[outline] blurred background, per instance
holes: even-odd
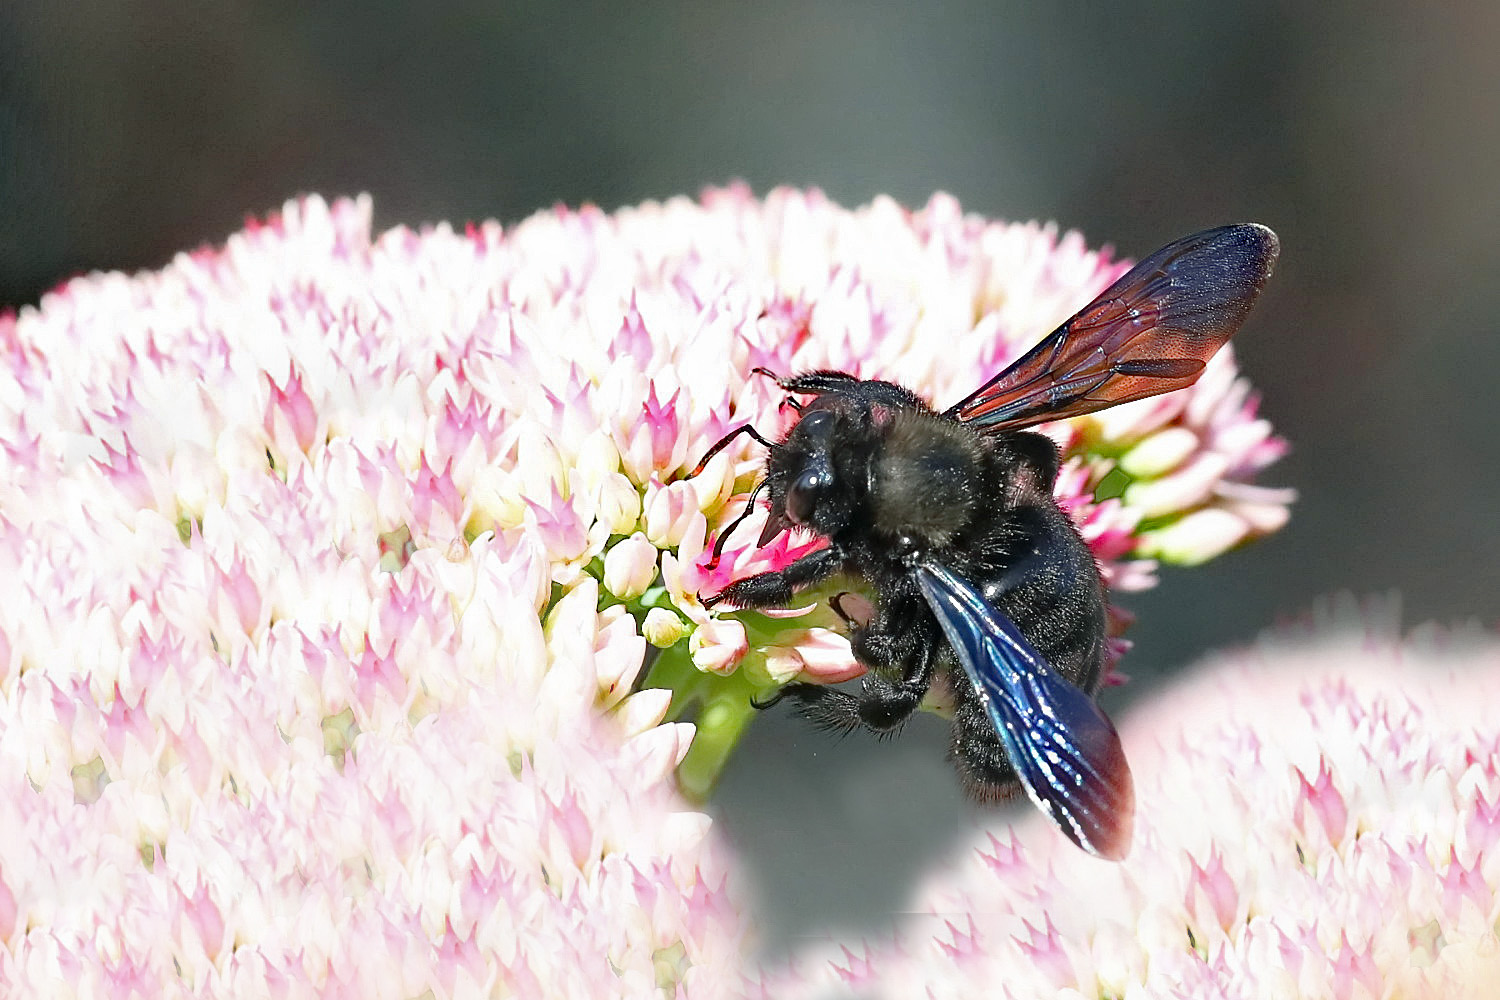
[[[1136,681],[1105,700],[1114,714],[1207,651],[1249,642],[1264,628],[1305,617],[1324,594],[1400,592],[1405,623],[1497,620],[1500,448],[1493,430],[1500,338],[1500,9],[1493,1],[1142,2],[1109,19],[1092,3],[937,0],[907,5],[763,0],[757,4],[320,2],[194,5],[143,0],[68,3],[0,2],[0,308],[25,306],[72,273],[162,266],[175,251],[218,240],[298,192],[374,193],[377,226],[496,217],[510,223],[559,201],[615,207],[743,177],[760,193],[776,183],[819,186],[850,207],[883,192],[918,206],[937,188],[954,193],[967,210],[1003,219],[1051,219],[1134,257],[1195,229],[1243,219],[1269,223],[1283,238],[1282,264],[1238,343],[1240,364],[1264,394],[1263,410],[1295,448],[1264,480],[1301,491],[1288,529],[1196,571],[1166,571],[1158,588],[1125,601],[1140,616],[1124,668]],[[881,932],[932,858],[970,831],[973,819],[943,758],[944,724],[924,716],[899,741],[832,740],[772,711],[754,726],[713,804],[761,902],[763,943],[772,953],[832,929]]]

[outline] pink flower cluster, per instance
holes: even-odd
[[[607,373],[610,330],[587,373],[541,347],[537,311],[501,303],[557,293],[573,263],[535,249],[516,251],[493,229],[370,237],[369,204],[312,201],[288,205],[282,217],[149,275],[80,278],[0,326],[0,443],[5,458],[0,497],[0,992],[32,996],[644,996],[718,996],[740,960],[743,926],[726,893],[727,866],[703,816],[676,795],[672,773],[689,745],[691,726],[662,722],[671,692],[633,689],[647,645],[633,617],[582,569],[640,517],[641,495],[625,468],[647,479],[656,455],[631,455],[574,396],[613,376],[619,408],[645,385]]]
[[[1128,269],[1128,263],[1088,249],[1080,236],[1033,224],[1002,224],[964,215],[952,198],[936,195],[922,211],[910,212],[883,198],[852,214],[834,209],[816,195],[777,190],[756,214],[738,216],[729,252],[737,256],[749,289],[763,290],[749,302],[753,315],[726,347],[732,365],[711,375],[730,380],[728,400],[711,403],[708,420],[714,434],[748,421],[766,434],[780,433],[791,417],[774,382],[749,373],[758,366],[782,373],[828,368],[906,383],[940,406],[966,396]],[[1284,525],[1293,491],[1257,486],[1253,478],[1284,453],[1286,445],[1256,413],[1258,402],[1227,347],[1214,358],[1200,381],[1189,389],[1040,428],[1061,445],[1067,459],[1056,494],[1080,526],[1113,590],[1149,588],[1158,560],[1194,565]],[[740,511],[764,464],[760,448],[730,449],[740,460],[727,476],[716,463],[705,472],[709,482],[671,482],[659,537],[677,551],[662,557],[663,580],[674,605],[698,627],[691,653],[699,668],[720,673],[745,667],[764,685],[802,677],[834,683],[857,672],[816,590],[801,603],[806,631],[795,644],[747,632],[748,615],[703,614],[695,595],[715,592],[733,579],[785,564],[814,543],[795,534],[755,547],[765,513],[754,512],[723,547],[723,558],[711,568],[705,550]],[[705,211],[743,213],[745,193],[735,190],[710,195]],[[705,377],[678,391],[720,384]]]
[[[1138,810],[1134,849],[1123,865],[1083,857],[1037,817],[986,833],[923,891],[891,942],[845,946],[807,955],[766,993],[778,997],[898,997],[1249,998],[1478,1000],[1493,996],[1500,972],[1500,736],[1491,709],[1500,697],[1500,646],[1438,636],[1402,641],[1373,624],[1366,632],[1259,649],[1223,659],[1127,719],[1121,730],[1135,772]]]
[[[830,681],[859,672],[818,593],[785,615],[709,612],[698,598],[736,576],[782,565],[812,543],[793,536],[756,550],[757,514],[728,543],[716,568],[706,549],[744,504],[762,463],[754,447],[735,447],[687,479],[708,446],[741,421],[776,434],[781,393],[750,370],[829,367],[902,381],[944,402],[962,396],[1103,287],[1123,266],[1046,227],[987,223],[940,196],[915,213],[884,199],[851,213],[810,192],[778,190],[762,201],[737,187],[617,212],[555,210],[517,224],[372,233],[369,200],[290,202],[280,215],[152,273],[78,278],[0,325],[0,880],[0,981],[37,995],[461,996],[535,992],[558,996],[712,995],[738,954],[743,927],[729,905],[720,850],[672,785],[703,792],[751,714],[748,695],[799,675]],[[1071,456],[1060,489],[1117,588],[1149,584],[1153,558],[1193,562],[1282,523],[1288,497],[1250,484],[1280,449],[1225,352],[1196,389],[1051,429]],[[702,706],[690,756],[691,727],[673,722],[693,702]],[[643,679],[647,647],[661,654]]]

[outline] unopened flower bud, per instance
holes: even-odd
[[[607,552],[604,562],[604,584],[608,591],[623,600],[631,600],[643,594],[656,577],[658,551],[640,531],[617,543]]]
[[[1175,468],[1189,457],[1200,445],[1198,435],[1188,428],[1174,425],[1150,435],[1133,447],[1120,458],[1119,467],[1132,477],[1158,477]]]
[[[688,633],[688,626],[680,616],[665,608],[652,608],[647,613],[641,627],[641,633],[652,645],[662,649],[671,646]]]
[[[1157,517],[1192,509],[1208,501],[1227,471],[1227,461],[1223,456],[1211,453],[1205,453],[1161,479],[1138,482],[1128,488],[1123,497],[1126,504],[1137,510],[1145,517]]]
[[[1139,551],[1142,555],[1181,565],[1197,565],[1221,554],[1245,538],[1249,533],[1249,526],[1244,519],[1226,510],[1218,508],[1205,508],[1188,514],[1170,525],[1149,533],[1143,537]]]
[[[622,535],[631,532],[638,524],[641,512],[641,499],[638,490],[623,474],[612,472],[604,476],[599,487],[599,502],[597,516],[599,521],[608,525],[611,533]]]
[[[681,541],[694,516],[699,515],[698,494],[688,482],[677,481],[664,485],[653,483],[648,488],[644,506],[646,534],[652,543],[663,548],[676,547]]]
[[[732,619],[719,619],[708,622],[695,630],[689,641],[689,650],[694,664],[699,670],[724,675],[732,673],[748,650],[748,641],[743,623]]]
[[[601,430],[590,434],[582,444],[569,475],[570,484],[576,489],[586,491],[601,485],[608,476],[619,472],[620,466],[619,453],[609,435]]]

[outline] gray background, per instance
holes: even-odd
[[[1128,599],[1140,618],[1125,668],[1138,682],[1108,699],[1115,711],[1206,650],[1247,641],[1275,622],[1303,617],[1321,594],[1402,592],[1407,622],[1496,619],[1496,373],[1500,210],[1500,6],[1488,0],[1447,3],[1137,3],[1106,17],[1095,4],[930,0],[926,4],[358,3],[277,4],[9,3],[0,6],[0,305],[17,306],[79,270],[160,266],[175,250],[217,240],[296,192],[375,193],[378,225],[494,217],[510,222],[558,201],[616,206],[744,177],[760,192],[777,183],[817,185],[850,206],[883,192],[918,205],[936,188],[955,193],[966,209],[1006,219],[1052,218],[1134,256],[1208,224],[1251,219],[1273,225],[1284,241],[1282,265],[1239,345],[1240,362],[1265,394],[1264,409],[1296,449],[1267,479],[1302,491],[1291,526],[1277,537],[1196,571],[1168,572],[1158,590]],[[965,830],[969,815],[942,760],[943,726],[923,718],[899,742],[832,741],[768,712],[726,775],[715,809],[744,857],[767,918],[761,934],[772,951],[831,927],[882,928],[929,857]]]

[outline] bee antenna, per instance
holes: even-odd
[[[743,434],[747,434],[759,443],[768,448],[775,446],[755,430],[752,425],[746,423],[731,430],[722,438],[712,446],[690,473],[688,478],[692,478],[701,474],[709,461],[731,443],[734,439]]]
[[[765,367],[756,367],[752,369],[752,374],[757,374],[771,379],[779,384],[782,382],[782,377]]]
[[[717,567],[722,554],[722,550],[727,539],[754,510],[756,500],[766,485],[767,481],[763,480],[754,487],[747,500],[745,508],[715,540],[711,558],[706,568],[710,570]]]

